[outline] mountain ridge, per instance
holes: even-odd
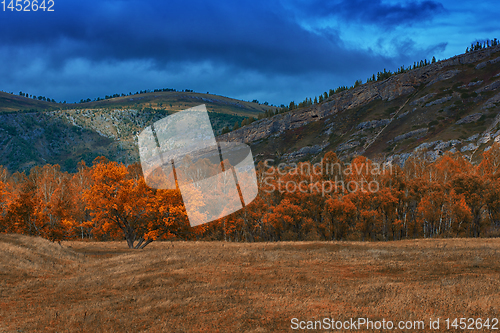
[[[309,131],[322,135],[324,140],[311,140],[310,135],[304,134],[302,147],[297,141],[302,141],[298,136],[295,141],[277,145],[278,153],[274,153],[275,157],[285,154],[288,159],[296,160],[309,155],[313,158],[323,151],[333,150],[345,159],[357,155],[366,155],[373,158],[385,151],[379,147],[382,139],[392,144],[430,131],[423,128],[419,128],[403,133],[394,132],[392,136],[385,135],[384,131],[376,130],[382,127],[388,130],[395,121],[406,116],[414,117],[420,113],[428,113],[426,109],[441,113],[447,108],[446,116],[440,116],[438,123],[445,124],[449,122],[445,127],[454,126],[456,121],[473,113],[482,113],[475,121],[464,120],[464,126],[476,121],[484,115],[491,117],[491,113],[498,113],[498,103],[500,99],[498,92],[500,85],[498,78],[500,71],[500,45],[463,54],[403,73],[392,76],[382,81],[366,83],[355,88],[335,94],[322,103],[259,120],[249,125],[218,137],[222,141],[238,141],[252,144],[261,155],[269,157],[274,154],[265,154],[262,144],[271,145],[274,138],[285,137],[292,132],[309,127]],[[336,135],[342,137],[349,133],[351,138],[357,132],[344,128],[346,124],[336,123],[332,118],[341,118],[345,113],[351,111],[355,113],[351,122],[354,129],[365,132],[364,140],[334,140],[324,133],[341,132]],[[361,110],[369,104],[383,104],[372,108],[371,114],[360,114]],[[375,112],[390,108],[392,112],[384,112],[386,117],[374,117]],[[295,154],[302,149],[306,149],[306,154]],[[408,153],[411,149],[401,149],[401,153]],[[460,106],[465,100],[467,107]],[[429,142],[433,137],[426,134]],[[317,122],[323,122],[323,126],[315,124]],[[371,129],[375,133],[368,133],[367,129]],[[478,76],[471,80],[470,76]],[[311,129],[318,126],[323,128]],[[328,120],[330,124],[324,124]]]
[[[190,92],[152,92],[136,95],[119,97],[83,103],[67,104],[46,102],[6,93],[0,93],[0,119],[0,164],[8,168],[11,172],[27,170],[34,166],[48,163],[61,165],[63,170],[75,171],[78,162],[82,160],[89,164],[98,156],[105,156],[110,159],[129,164],[139,161],[137,145],[137,134],[144,128],[169,114],[201,104],[206,104],[210,119],[216,133],[221,133],[223,128],[251,117],[256,117],[270,108],[270,106],[214,95]],[[21,106],[20,111],[13,108]]]

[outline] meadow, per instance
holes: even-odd
[[[154,242],[142,250],[129,250],[125,242],[91,242],[65,241],[60,245],[41,238],[15,234],[0,234],[0,332],[292,332],[292,317],[302,321],[330,318],[343,321],[358,318],[392,321],[425,321],[425,330],[406,330],[428,332],[429,318],[440,318],[440,328],[432,332],[448,331],[443,323],[445,318],[499,318],[500,239],[425,239],[390,242],[283,242],[261,243],[197,242]]]

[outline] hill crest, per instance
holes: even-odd
[[[290,161],[296,161],[307,158],[317,158],[327,151],[332,150],[345,160],[359,155],[386,160],[401,156],[406,159],[416,148],[432,149],[433,159],[445,151],[454,149],[474,155],[490,146],[498,136],[500,89],[500,45],[460,55],[400,74],[394,75],[382,81],[370,82],[331,96],[323,103],[260,120],[220,137],[220,141],[237,141],[249,143],[254,146],[261,159],[268,158]]]

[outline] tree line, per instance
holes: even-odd
[[[494,47],[500,44],[496,37],[492,40],[476,41],[475,43],[471,43],[470,47],[467,47],[465,53],[470,53],[479,50],[485,49],[490,47]]]
[[[57,103],[56,100],[43,96],[30,95],[30,94],[20,91],[19,93],[19,97],[20,96],[33,99],[35,100],[44,101],[55,103]],[[59,103],[61,103],[60,101]]]
[[[114,98],[130,96],[144,94],[154,92],[176,92],[177,90],[173,88],[160,88],[158,89],[152,89],[154,90],[149,89],[141,90],[134,93],[130,92],[128,94],[124,93],[118,93],[107,95],[103,98],[99,97],[93,99],[89,98],[80,100],[79,103],[85,103],[95,101],[101,101]],[[27,93],[20,91],[19,96],[37,100],[42,101],[52,102],[53,103],[66,104],[66,101],[62,102],[56,102],[56,100],[43,96],[38,96]],[[180,90],[180,92],[195,92],[191,89],[183,89],[185,90]],[[13,94],[12,92],[9,94]]]
[[[320,163],[314,164],[307,162],[277,167],[263,161],[256,166],[259,196],[242,210],[220,219],[194,228],[190,227],[180,190],[156,190],[147,186],[139,164],[125,165],[98,157],[91,167],[81,162],[76,173],[62,172],[58,164],[32,168],[30,172],[9,174],[6,169],[0,167],[0,232],[11,232],[40,236],[55,241],[72,239],[109,240],[126,240],[129,248],[142,248],[154,240],[220,240],[236,242],[311,240],[344,240],[383,241],[420,238],[447,237],[491,237],[500,235],[500,145],[496,144],[484,154],[481,163],[475,165],[459,154],[446,154],[433,162],[427,160],[424,153],[410,157],[402,167],[395,165],[381,168],[374,162],[362,156],[355,157],[350,163],[341,162],[333,152],[327,152]],[[192,193],[202,213],[203,207],[211,203],[210,193]]]

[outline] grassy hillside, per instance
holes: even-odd
[[[218,113],[222,113],[246,117],[253,116],[257,117],[261,112],[265,112],[269,107],[265,105],[256,103],[243,101],[221,96],[201,93],[189,92],[160,91],[123,96],[80,103],[54,103],[30,98],[4,92],[0,92],[0,112],[36,111],[57,110],[84,109],[96,110],[101,109],[125,109],[129,108],[140,109],[149,108],[155,110],[162,110],[174,112],[202,104],[206,104],[207,110]]]
[[[190,92],[153,92],[151,93],[145,93],[137,95],[124,96],[98,101],[88,102],[79,104],[79,108],[91,109],[114,108],[131,108],[131,106],[136,109],[152,108],[154,110],[165,110],[170,112],[182,110],[202,104],[206,105],[208,110],[212,112],[221,113],[246,117],[252,116],[256,117],[261,113],[265,111],[270,107],[256,103],[243,101],[216,95]]]
[[[37,100],[36,99],[28,98],[17,95],[12,94],[1,91],[0,94],[0,113],[10,112],[27,111],[31,110],[33,111],[50,110],[59,108],[63,106],[63,104]]]
[[[124,242],[64,242],[61,246],[42,239],[18,235],[0,235],[0,248],[3,254],[0,258],[0,332],[192,332],[196,331],[225,332],[281,332],[290,331],[292,317],[301,320],[321,320],[326,317],[344,321],[359,318],[392,321],[424,321],[426,329],[410,331],[429,332],[429,318],[440,318],[440,329],[432,332],[447,332],[444,320],[448,318],[497,318],[500,300],[496,296],[500,286],[500,241],[496,239],[469,239],[419,240],[377,243],[337,242],[256,243],[248,244],[212,242],[153,242],[144,250],[127,250]]]

